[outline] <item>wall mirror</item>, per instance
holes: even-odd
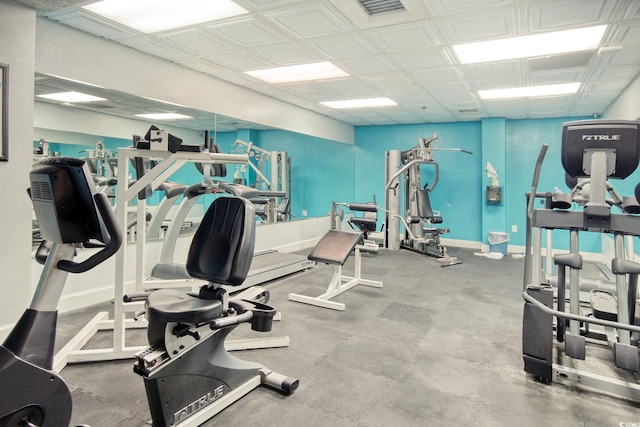
[[[353,189],[351,185],[345,185],[352,180],[353,146],[271,127],[173,104],[170,110],[193,117],[193,119],[174,121],[169,130],[191,144],[201,142],[204,129],[211,131],[223,152],[236,152],[247,150],[246,146],[234,145],[235,140],[250,141],[265,150],[288,153],[284,165],[290,167],[286,174],[290,192],[290,215],[282,216],[285,220],[324,216],[330,209],[332,200],[350,200]],[[97,150],[98,143],[110,157],[116,155],[118,146],[131,146],[130,133],[118,132],[119,122],[113,122],[109,117],[118,116],[126,124],[132,123],[136,134],[144,135],[151,122],[131,121],[135,114],[166,111],[167,105],[157,100],[139,97],[112,89],[100,88],[60,77],[35,73],[34,161],[45,151],[38,147],[40,142],[48,144],[48,153],[84,157]],[[105,100],[71,105],[49,100],[38,95],[65,91],[77,91],[100,97]],[[93,113],[105,118],[92,123],[77,118],[76,112],[81,110]],[[185,184],[197,182],[200,178],[191,174],[196,169],[185,165],[187,177],[179,182]],[[246,167],[246,185],[255,184],[256,172]],[[235,179],[236,165],[228,169],[228,180]],[[147,204],[160,204],[162,194],[156,194],[156,199]],[[328,177],[336,177],[335,185],[326,185]],[[269,176],[268,161],[261,157],[265,162],[264,173]],[[257,158],[252,156],[251,161],[257,162]]]

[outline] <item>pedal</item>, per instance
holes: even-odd
[[[146,375],[161,365],[165,361],[169,359],[169,356],[163,347],[159,346],[153,346],[139,352],[134,355],[136,357],[137,363],[134,367],[134,371],[140,375]]]
[[[594,289],[591,292],[590,300],[593,316],[598,319],[612,321],[617,321],[617,298],[612,292]]]

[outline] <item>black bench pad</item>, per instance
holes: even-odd
[[[330,264],[337,264],[344,265],[351,252],[354,248],[362,239],[362,233],[358,233],[335,230],[329,230],[320,240],[308,256],[309,260]]]

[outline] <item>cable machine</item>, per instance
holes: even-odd
[[[406,249],[437,258],[443,266],[461,263],[454,257],[450,257],[446,252],[446,247],[440,242],[440,235],[448,232],[448,229],[434,226],[444,221],[437,211],[432,210],[429,196],[439,182],[439,164],[434,159],[434,151],[453,151],[474,154],[470,151],[458,148],[441,148],[437,146],[439,137],[436,133],[427,138],[420,137],[417,145],[407,151],[391,150],[386,152],[385,162],[386,180],[385,190],[386,194],[385,203],[385,247],[392,250]],[[421,185],[421,165],[433,166],[435,174],[433,180],[430,184]],[[404,211],[401,213],[401,192],[404,196]],[[404,227],[404,232],[400,232],[400,222]],[[402,176],[404,186],[399,185]]]
[[[247,163],[256,175],[255,183],[250,184],[250,186],[263,191],[283,192],[284,196],[278,198],[274,197],[252,200],[254,204],[264,206],[256,209],[256,214],[267,222],[273,222],[287,220],[291,218],[291,182],[290,178],[291,174],[291,160],[284,151],[269,151],[256,146],[252,143],[237,139],[234,143],[239,149],[244,147],[244,150],[236,150],[245,154],[250,158],[255,159],[257,165],[250,160]],[[269,178],[264,174],[265,162],[270,162]],[[243,180],[238,170],[234,176],[234,182]],[[245,166],[241,170],[246,171]]]

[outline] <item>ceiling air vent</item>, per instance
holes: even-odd
[[[405,8],[400,0],[359,0],[359,2],[369,15],[372,16],[384,13],[399,11],[405,11]]]

